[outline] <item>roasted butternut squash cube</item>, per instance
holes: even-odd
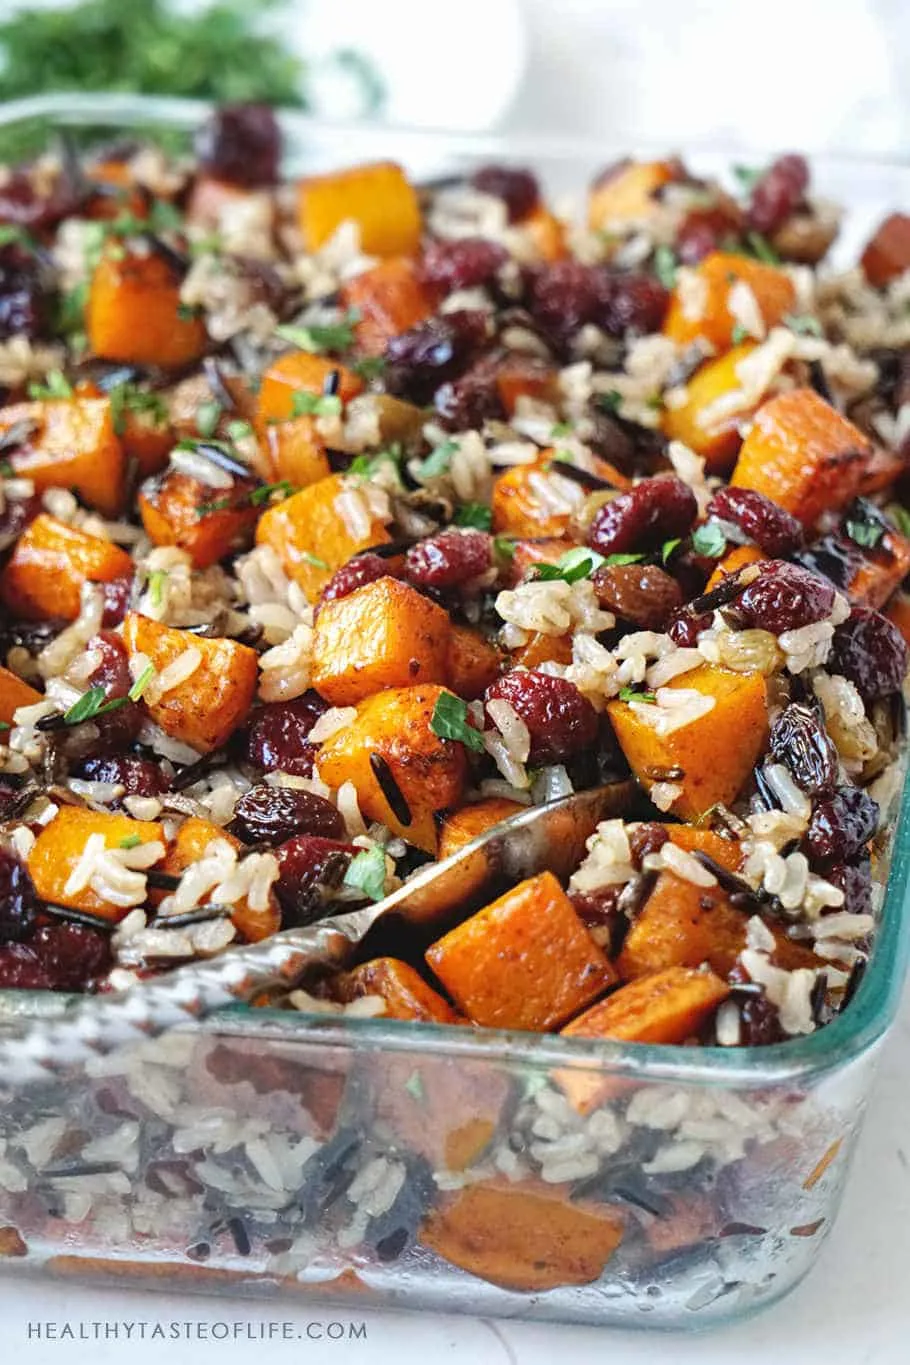
[[[48,400],[17,404],[0,410],[0,435],[23,422],[32,430],[24,443],[7,456],[15,476],[31,480],[39,492],[56,487],[71,489],[88,505],[107,517],[116,517],[123,510],[126,481],[126,464],[124,452],[113,427],[109,398],[78,397],[70,400]]]
[[[574,514],[574,505],[567,504],[565,510],[557,510],[542,490],[554,452],[545,452],[544,456],[532,464],[514,465],[494,480],[492,500],[493,529],[496,533],[524,537],[563,537]]]
[[[693,821],[717,803],[733,804],[764,748],[768,726],[765,678],[757,673],[741,674],[706,665],[673,679],[668,686],[673,693],[682,690],[692,694],[684,704],[677,696],[668,698],[670,706],[618,700],[608,703],[608,712],[618,741],[636,777],[649,792],[655,783],[671,783],[681,790],[670,806],[675,816]],[[660,702],[664,688],[657,693]]]
[[[206,328],[199,317],[181,315],[180,284],[167,260],[153,252],[147,255],[129,253],[120,258],[110,254],[104,256],[92,274],[86,311],[86,326],[90,348],[95,355],[103,359],[131,364],[178,368],[195,360],[204,352],[207,342]]]
[[[564,259],[567,254],[567,238],[565,225],[550,209],[543,205],[538,205],[533,211],[520,221],[520,229],[526,248],[529,246],[535,260],[549,263]]]
[[[209,845],[216,839],[222,839],[239,851],[243,848],[241,842],[223,828],[206,820],[191,816],[181,824],[160,865],[160,871],[178,877],[189,867],[203,858]],[[232,908],[231,919],[237,930],[247,942],[257,942],[277,932],[281,926],[281,913],[274,895],[270,894],[266,908],[252,908],[246,896]],[[150,897],[153,903],[159,903],[165,893],[154,891]],[[210,893],[203,898],[203,904],[211,900],[214,896]]]
[[[515,352],[505,357],[496,370],[496,386],[499,397],[508,416],[514,415],[519,399],[525,397],[551,403],[557,402],[559,397],[558,374],[551,364],[537,357]]]
[[[666,335],[683,347],[701,337],[718,352],[730,349],[738,319],[730,305],[731,292],[739,285],[747,286],[753,296],[766,328],[774,327],[793,307],[796,297],[793,283],[784,270],[734,253],[713,252],[679,279],[672,294],[663,329]]]
[[[377,1120],[404,1149],[422,1155],[436,1169],[463,1170],[479,1162],[495,1138],[513,1090],[507,1069],[462,1056],[456,1059],[425,1053],[418,1055],[386,1051],[376,1057],[371,1069],[372,1097]],[[449,1023],[466,1023],[457,1014]]]
[[[624,985],[609,997],[581,1014],[562,1030],[562,1036],[645,1043],[678,1044],[698,1033],[730,993],[730,986],[709,970],[673,966]],[[564,1068],[555,1073],[554,1078],[575,1108],[582,1114],[588,1113],[629,1083],[589,1071]]]
[[[344,222],[353,221],[359,230],[360,246],[364,254],[383,257],[416,254],[421,234],[421,215],[416,192],[400,166],[392,162],[378,162],[305,178],[300,182],[298,194],[298,223],[305,249],[312,253],[324,245]]]
[[[189,635],[183,630],[167,626],[136,613],[129,613],[124,621],[123,638],[130,656],[143,655],[155,669],[155,676],[143,696],[143,704],[151,717],[166,733],[203,753],[219,748],[244,721],[251,707],[257,682],[258,660],[255,651],[230,639]],[[179,659],[185,666],[194,665],[183,680],[161,691],[160,676]]]
[[[910,596],[903,592],[897,592],[891,599],[885,608],[884,613],[900,631],[906,641],[910,645]]]
[[[365,996],[379,996],[385,1003],[385,1017],[390,1018],[450,1024],[463,1022],[444,998],[424,981],[422,977],[407,963],[390,957],[374,959],[336,977],[333,983],[334,998],[346,1003]]]
[[[266,427],[261,440],[268,480],[273,483],[288,482],[297,489],[304,488],[329,476],[331,471],[325,443],[317,431],[313,417],[304,415],[297,418],[277,422]]]
[[[530,670],[537,668],[543,663],[552,662],[567,665],[572,662],[572,635],[553,636],[544,632],[535,631],[530,633],[527,642],[510,652],[514,665]]]
[[[762,562],[766,557],[755,545],[738,545],[726,553],[718,562],[706,584],[706,591],[711,591],[718,586],[724,579],[737,572],[748,564]]]
[[[80,612],[82,586],[84,582],[104,583],[123,578],[132,579],[133,564],[129,554],[111,542],[88,534],[42,512],[21,534],[5,567],[0,574],[0,597],[15,617],[33,620],[76,619]]]
[[[487,830],[525,809],[520,803],[505,798],[489,797],[464,806],[445,817],[440,832],[438,856],[441,860],[450,856]]]
[[[887,530],[875,546],[864,550],[862,560],[848,585],[847,590],[852,601],[878,609],[888,600],[910,573],[910,540],[895,529]]]
[[[682,406],[664,408],[663,431],[670,440],[679,440],[705,459],[707,473],[723,473],[731,468],[742,440],[739,430],[740,424],[751,416],[759,405],[745,390],[737,368],[755,351],[755,344],[745,343],[701,366],[685,384],[686,400]]]
[[[710,829],[688,824],[665,823],[663,827],[672,843],[686,852],[693,853],[698,852],[706,854],[721,866],[732,872],[736,872],[742,864],[742,849],[738,840],[726,838]]]
[[[543,1031],[557,1027],[599,996],[617,979],[613,967],[589,934],[552,872],[545,872],[524,881],[434,943],[426,953],[426,960],[461,1009],[472,1021],[483,1026]]]
[[[299,584],[310,602],[315,603],[334,572],[359,551],[391,539],[382,521],[373,516],[366,535],[354,536],[337,508],[338,500],[350,485],[343,475],[333,475],[315,483],[266,510],[260,518],[256,530],[256,543],[269,545],[277,554],[288,576]]]
[[[486,689],[499,675],[501,664],[501,656],[494,646],[478,631],[470,627],[454,624],[450,624],[446,672],[446,681],[455,693],[465,699],[472,700],[481,697]]]
[[[0,666],[0,721],[7,725],[12,725],[15,711],[19,708],[32,706],[42,700],[41,694],[7,668]]]
[[[190,555],[196,569],[207,568],[249,543],[260,510],[251,504],[250,497],[255,485],[251,480],[236,479],[230,490],[217,489],[177,469],[170,469],[142,485],[138,498],[138,506],[143,525],[151,541],[158,546],[176,546]]]
[[[884,219],[866,246],[861,258],[862,268],[870,284],[881,289],[910,268],[910,214],[894,213]]]
[[[541,536],[528,539],[519,539],[514,542],[508,577],[509,585],[512,586],[533,576],[532,570],[540,563],[556,563],[569,550],[573,547],[573,542],[565,537],[555,537]]]
[[[313,643],[312,686],[334,706],[349,706],[380,690],[429,682],[447,682],[450,625],[448,613],[409,585],[387,576],[322,606],[315,625]]]
[[[342,301],[347,308],[357,313],[358,320],[355,326],[355,336],[358,350],[368,356],[382,356],[388,341],[429,318],[434,313],[434,298],[420,278],[414,261],[403,257],[392,257],[350,279],[342,288]]]
[[[541,1292],[562,1286],[590,1283],[598,1279],[622,1240],[625,1222],[615,1206],[570,1200],[566,1188],[532,1180],[515,1183],[502,1178],[474,1183],[441,1200],[430,1213],[419,1231],[421,1244],[445,1260],[480,1279],[512,1291]]]
[[[114,421],[115,430],[119,437],[126,457],[135,461],[140,479],[145,479],[159,472],[167,465],[169,454],[175,443],[175,436],[164,412],[151,407],[124,408]]]
[[[250,190],[204,173],[195,177],[186,207],[186,221],[194,226],[211,231],[217,231],[231,218],[245,210],[256,211],[257,223],[264,209],[267,214],[270,207],[270,197],[261,190]],[[273,209],[269,217],[274,218]]]
[[[732,485],[756,489],[777,503],[811,527],[823,513],[841,510],[856,496],[871,456],[871,444],[859,429],[811,389],[797,389],[774,396],[757,411],[751,429],[742,446],[731,479]]]
[[[357,375],[336,361],[301,350],[289,352],[278,358],[263,375],[257,406],[257,422],[263,426],[269,422],[282,422],[299,415],[295,411],[295,397],[300,394],[322,395],[329,376],[338,373],[337,395],[345,404],[362,391],[363,383]]]
[[[655,214],[659,206],[659,191],[667,184],[680,178],[682,167],[674,161],[638,162],[626,160],[609,169],[592,184],[588,199],[588,226],[594,231],[610,231],[616,228],[624,228],[631,223],[644,223]]]
[[[103,876],[92,876],[91,851],[86,857],[86,849],[91,836],[100,836],[104,848],[113,850],[129,847],[137,838],[141,844],[158,844],[160,852],[153,862],[158,863],[164,855],[166,840],[160,823],[135,820],[125,815],[98,812],[85,808],[62,805],[53,820],[42,829],[27,857],[28,869],[40,899],[117,921],[128,913],[130,905],[117,905],[96,888],[105,886]]]
[[[384,691],[359,702],[356,719],[323,743],[316,763],[322,780],[336,788],[351,780],[357,793],[361,810],[368,819],[382,821],[395,833],[428,852],[436,854],[438,840],[435,814],[460,804],[467,776],[467,759],[463,743],[439,738],[429,726],[438,700],[445,689],[430,684]],[[395,801],[398,813],[391,807],[371,761],[375,755],[383,760],[401,799]]]

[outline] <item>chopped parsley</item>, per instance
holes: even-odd
[[[567,422],[561,422],[554,425],[550,434],[550,438],[554,440],[570,437],[573,433],[573,427],[571,423]],[[566,454],[565,458],[572,458]]]
[[[115,698],[107,701],[104,686],[95,685],[82,695],[63,715],[63,720],[66,725],[76,725],[121,708],[127,703],[127,698]]]
[[[482,752],[484,747],[481,733],[468,721],[468,707],[465,701],[449,692],[442,692],[437,700],[430,723],[430,730],[440,738],[462,742],[469,748],[477,752]]]
[[[302,558],[311,566],[322,571],[330,572],[330,565],[324,560],[310,552],[304,552]]]
[[[351,367],[364,381],[368,382],[378,377],[384,372],[386,365],[385,359],[380,356],[366,356],[353,361]]]
[[[383,464],[391,464],[397,477],[399,463],[402,458],[403,454],[400,444],[394,443],[389,447],[382,450],[371,456],[364,454],[358,455],[351,463],[348,469],[348,473],[365,478],[369,478],[375,475]]]
[[[486,531],[491,530],[492,520],[492,509],[485,504],[473,502],[462,505],[457,509],[454,519],[455,526],[468,527]]]
[[[636,702],[648,704],[656,704],[656,694],[651,692],[637,690],[633,687],[624,687],[619,691],[618,696],[620,700],[627,702]]]
[[[560,580],[570,584],[589,577],[595,569],[606,562],[604,557],[596,551],[583,546],[577,546],[565,552],[555,563],[538,563],[536,575],[537,579],[543,581],[551,581]]]
[[[250,505],[259,506],[267,503],[273,494],[281,494],[283,499],[296,491],[295,486],[288,479],[279,482],[260,486],[251,491],[249,497]]]
[[[734,324],[731,333],[731,340],[733,345],[737,346],[741,344],[749,338],[750,334],[744,325],[738,322]]]
[[[155,426],[163,426],[167,420],[167,406],[159,395],[127,382],[123,382],[113,386],[109,392],[109,396],[112,424],[117,435],[122,435],[125,429],[127,412],[150,414]]]
[[[158,569],[150,571],[147,588],[151,605],[156,608],[162,606],[164,585],[169,576],[167,570]]]
[[[495,536],[493,542],[494,553],[498,556],[510,560],[514,558],[516,550],[516,541],[510,537],[504,536]]]
[[[13,224],[1,224],[0,229],[0,248],[13,244],[17,245],[32,252],[37,244],[34,238],[24,227]]]
[[[297,390],[292,396],[290,417],[295,418],[305,415],[326,416],[340,415],[342,409],[342,401],[339,395],[315,393],[303,390]]]
[[[73,388],[60,370],[50,370],[46,377],[44,383],[36,382],[30,383],[28,387],[28,397],[34,400],[69,399],[73,398]]]
[[[596,396],[594,402],[595,406],[605,412],[612,414],[617,413],[622,401],[622,395],[618,390],[612,389]]]
[[[223,411],[221,404],[215,399],[199,404],[196,410],[196,426],[199,433],[203,438],[208,438],[214,435]]]
[[[891,519],[899,531],[905,536],[910,537],[910,510],[898,504],[891,504],[887,509],[888,514]]]
[[[458,443],[453,440],[447,440],[433,450],[430,454],[420,465],[417,471],[419,477],[426,479],[439,477],[445,474],[449,469],[452,457],[459,449]]]
[[[845,525],[845,530],[850,539],[856,544],[866,548],[874,548],[881,540],[884,534],[884,527],[874,523],[866,521],[846,520]]]
[[[354,325],[359,319],[359,310],[353,309],[348,311],[343,320],[333,324],[311,324],[307,326],[291,325],[279,325],[275,330],[275,335],[308,352],[319,354],[329,351],[344,351],[354,344]]]
[[[385,894],[386,860],[383,849],[377,845],[359,853],[352,859],[345,873],[343,881],[346,886],[362,891],[367,897],[375,902],[382,900]]]
[[[660,554],[662,563],[667,564],[675,551],[681,543],[681,538],[670,539],[663,543]]]
[[[726,552],[726,539],[722,530],[717,524],[710,521],[696,528],[691,537],[692,547],[696,554],[706,557],[719,558]]]
[[[135,680],[129,690],[128,695],[129,699],[135,702],[139,701],[155,675],[155,668],[150,662],[141,672]]]
[[[131,834],[120,840],[119,844],[119,848],[128,850],[139,846],[141,842],[141,837],[137,834]]]
[[[781,258],[777,252],[763,235],[753,230],[746,233],[746,243],[756,258],[764,263],[772,265],[781,265]]]
[[[677,270],[679,263],[674,251],[668,245],[659,245],[656,249],[654,255],[654,269],[659,281],[666,289],[671,290],[675,287]]]
[[[623,566],[630,565],[642,562],[645,557],[643,553],[626,553],[613,553],[606,557],[605,563],[609,566]]]
[[[227,433],[231,441],[236,443],[245,439],[253,435],[253,428],[251,423],[243,419],[234,419],[227,424]]]
[[[785,314],[782,322],[791,330],[801,335],[820,337],[824,334],[820,321],[810,314]]]
[[[197,518],[202,518],[212,513],[228,510],[232,507],[232,501],[230,497],[224,497],[208,502],[204,502],[197,505],[195,510]]]
[[[750,193],[756,184],[762,177],[764,173],[762,168],[751,167],[741,164],[734,164],[732,168],[733,173],[746,193]]]

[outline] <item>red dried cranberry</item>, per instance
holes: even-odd
[[[235,806],[230,832],[247,843],[265,842],[274,843],[284,842],[296,834],[314,835],[335,840],[345,833],[344,820],[331,802],[320,796],[303,790],[262,784],[255,786],[241,797]]]
[[[420,266],[420,273],[426,283],[446,294],[459,290],[485,285],[508,260],[508,254],[500,244],[481,238],[463,238],[455,241],[436,241],[429,244]]]
[[[43,288],[34,259],[17,247],[7,247],[0,251],[0,338],[5,339],[19,334],[33,339],[47,334],[50,317],[50,300]]]
[[[598,732],[598,716],[593,707],[574,684],[565,679],[534,671],[515,670],[498,679],[486,690],[485,701],[502,700],[507,702],[524,722],[530,732],[531,744],[530,761],[534,763],[559,763],[569,756],[594,745]]]
[[[822,621],[830,615],[835,602],[835,588],[829,581],[798,565],[779,560],[761,562],[759,576],[745,588],[736,601],[736,606],[746,625],[763,629],[777,635]]]
[[[492,537],[481,530],[449,528],[410,547],[405,560],[407,577],[417,586],[444,589],[460,586],[484,573],[492,564]]]
[[[698,635],[703,631],[710,629],[713,621],[713,616],[709,612],[697,615],[683,611],[671,621],[667,628],[667,632],[675,644],[681,648],[696,648],[698,640]]]
[[[604,314],[596,321],[610,335],[620,337],[629,332],[643,335],[657,331],[662,324],[669,300],[668,292],[658,280],[647,274],[630,272],[615,275]]]
[[[166,791],[168,784],[159,766],[152,760],[143,758],[133,754],[116,754],[102,757],[92,757],[85,759],[74,768],[74,775],[84,780],[123,785],[125,796],[156,797]],[[120,801],[113,804],[121,805]]]
[[[761,233],[773,233],[798,209],[804,200],[809,181],[809,169],[805,158],[796,154],[787,154],[775,160],[756,182],[752,188],[748,210],[748,219],[751,226]]]
[[[802,526],[797,519],[763,494],[755,490],[727,485],[717,491],[708,507],[709,514],[738,526],[766,554],[774,558],[784,558],[800,548],[803,542]]]
[[[779,1012],[776,1006],[771,1003],[764,994],[745,996],[740,1007],[741,1041],[744,1046],[766,1046],[782,1042],[786,1037],[781,1026]]]
[[[27,943],[14,943],[0,948],[0,989],[46,990],[53,989],[53,980],[41,963],[33,947]]]
[[[588,533],[588,545],[605,555],[637,552],[659,547],[665,540],[686,535],[696,520],[698,508],[693,491],[676,477],[656,477],[647,479],[603,505],[596,514]]]
[[[680,587],[672,577],[658,566],[642,564],[626,565],[614,565],[604,564],[593,575],[594,590],[601,606],[611,611],[622,620],[643,630],[663,631],[672,615],[683,606],[683,596]]]
[[[86,926],[67,923],[42,926],[27,943],[16,943],[0,949],[0,987],[22,989],[45,989],[67,991],[85,990],[110,969],[112,962],[107,936]]]
[[[507,206],[509,222],[517,222],[527,217],[538,205],[540,198],[539,184],[531,170],[492,164],[479,168],[470,179],[474,188],[483,193],[503,200]]]
[[[693,213],[688,215],[680,227],[676,243],[676,252],[681,264],[689,266],[697,264],[706,256],[718,249],[720,238],[715,225],[699,214]]]
[[[829,672],[843,675],[853,683],[866,702],[899,690],[903,683],[908,664],[908,647],[897,627],[880,613],[871,608],[858,606],[853,608],[847,620],[836,629],[827,668]]]
[[[623,940],[628,929],[628,921],[625,916],[617,907],[622,886],[610,886],[593,893],[574,893],[569,896],[575,912],[589,930],[607,930],[607,941],[604,946],[609,956],[613,956],[621,950]],[[598,940],[602,942],[602,935]]]
[[[121,624],[126,614],[129,605],[132,583],[130,578],[123,577],[106,582],[102,585],[104,606],[103,610],[102,627],[109,628]]]
[[[88,651],[99,655],[99,661],[88,678],[92,686],[102,686],[107,699],[126,697],[133,683],[129,665],[129,658],[121,637],[109,631],[105,630],[90,639],[87,647]]]
[[[844,892],[844,903],[841,909],[849,913],[858,914],[870,913],[872,908],[872,888],[871,861],[868,856],[852,862],[837,863],[825,869],[825,880]]]
[[[814,808],[805,838],[808,856],[821,860],[847,860],[863,850],[876,831],[879,813],[878,804],[863,790],[853,787],[841,787],[831,796],[819,802]]]
[[[246,748],[248,762],[265,772],[279,770],[295,775],[307,777],[311,775],[317,746],[308,742],[307,737],[318,719],[327,709],[327,705],[317,693],[311,691],[292,701],[266,705],[254,712],[249,729]]]
[[[279,877],[275,888],[283,910],[282,924],[287,927],[307,922],[318,903],[318,892],[320,885],[340,885],[350,859],[360,851],[355,846],[335,840],[300,833],[284,843],[277,850]]]
[[[480,428],[486,421],[503,420],[507,415],[494,373],[488,365],[481,363],[470,369],[459,378],[448,381],[439,386],[434,396],[434,407],[442,424],[449,430],[458,431]]]
[[[0,848],[0,942],[6,943],[22,941],[30,936],[34,929],[38,900],[30,875],[24,863],[7,850]]]
[[[417,403],[430,402],[437,387],[463,370],[487,337],[487,317],[482,311],[457,310],[420,323],[388,341],[385,350],[387,387],[396,392],[404,392]]]
[[[34,230],[40,230],[50,228],[76,211],[79,205],[79,195],[75,186],[61,176],[49,194],[41,194],[25,172],[15,171],[0,189],[0,222]]]
[[[220,106],[199,129],[195,138],[195,152],[201,168],[216,178],[244,186],[271,185],[277,181],[281,152],[281,134],[273,110],[268,105],[248,103]]]
[[[810,796],[833,791],[837,781],[839,766],[838,752],[817,711],[800,703],[790,703],[775,720],[770,731],[770,749],[773,757],[788,767],[798,785]]]
[[[36,494],[26,498],[14,499],[7,496],[0,514],[0,551],[5,549],[14,542],[25,528],[38,516],[42,509],[40,496]]]
[[[597,324],[610,335],[621,336],[628,330],[644,333],[656,330],[661,324],[668,300],[667,292],[654,277],[642,274],[611,272],[600,266],[585,265],[576,261],[562,261],[528,272],[528,306],[534,320],[560,345],[567,346],[580,327],[588,323]]]
[[[669,839],[669,835],[665,827],[658,822],[646,821],[637,824],[630,828],[628,835],[633,864],[640,869],[644,858],[649,854],[658,852]]]
[[[390,567],[389,560],[368,551],[355,556],[335,572],[323,590],[320,604],[346,597],[361,587],[386,576],[397,576]]]

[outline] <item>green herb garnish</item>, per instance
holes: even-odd
[[[475,502],[465,504],[458,508],[454,520],[456,526],[474,528],[484,531],[489,531],[492,524],[492,511],[490,507],[484,504]]]
[[[430,730],[440,738],[463,742],[468,748],[481,753],[484,747],[481,733],[469,723],[467,702],[449,692],[442,692],[437,700],[430,723]]]
[[[722,530],[716,523],[708,522],[696,528],[692,534],[691,541],[692,547],[696,554],[706,557],[719,558],[726,552],[726,539]]]
[[[572,436],[574,428],[570,422],[561,422],[554,425],[550,434],[550,439],[556,440]],[[565,458],[571,458],[569,455]]]
[[[866,548],[873,548],[878,545],[884,535],[885,529],[882,525],[870,520],[858,520],[846,519],[845,524],[845,531],[849,538],[856,544]]]
[[[205,502],[198,504],[195,510],[197,518],[202,518],[212,513],[230,509],[232,505],[232,501],[230,497],[224,497],[209,502]]]
[[[399,443],[394,443],[389,447],[382,450],[371,456],[364,454],[358,456],[350,463],[347,473],[368,479],[377,473],[382,464],[391,464],[398,476],[398,465],[404,453]]]
[[[656,704],[656,694],[651,692],[637,690],[633,687],[624,687],[619,691],[618,696],[620,700],[627,702],[638,702],[648,704]]]
[[[763,168],[757,168],[735,163],[732,168],[733,173],[745,191],[750,192],[764,173]]]
[[[623,400],[620,392],[614,389],[611,389],[595,397],[594,402],[595,406],[603,411],[614,415],[618,410]]]
[[[342,411],[342,400],[337,394],[322,394],[301,390],[297,390],[292,396],[290,418],[295,418],[306,415],[325,416],[332,416],[339,415]]]
[[[249,498],[251,505],[259,506],[268,502],[273,494],[281,494],[283,499],[296,491],[294,486],[290,481],[284,480],[279,482],[260,486],[251,491]]]
[[[746,327],[737,321],[734,325],[731,331],[731,341],[734,346],[740,345],[749,338],[750,334]]]
[[[154,424],[158,426],[164,425],[167,420],[167,408],[163,400],[159,395],[124,381],[112,387],[109,394],[112,423],[116,434],[122,435],[125,429],[126,417],[127,412],[148,413],[154,420]]]
[[[458,443],[452,440],[447,440],[435,448],[430,454],[419,466],[417,472],[420,478],[433,478],[443,476],[450,467],[452,456],[459,450]]]
[[[48,400],[71,399],[73,395],[73,388],[60,370],[50,370],[46,377],[44,383],[34,382],[28,385],[28,398],[36,400]]]
[[[344,351],[354,344],[354,326],[359,319],[359,311],[351,308],[340,322],[332,324],[312,324],[305,326],[286,324],[275,327],[275,335],[308,352],[319,354],[329,351]]]
[[[330,566],[327,562],[310,552],[304,552],[302,556],[306,563],[313,567],[326,572],[330,570]]]
[[[140,845],[141,841],[141,837],[137,834],[131,834],[120,840],[119,847],[126,850],[134,848]]]
[[[504,536],[495,536],[493,542],[494,553],[498,556],[510,560],[514,558],[516,550],[516,541],[510,537]]]
[[[677,270],[679,263],[674,251],[668,245],[659,245],[654,252],[654,269],[659,281],[666,289],[671,290],[675,287]]]
[[[343,878],[343,884],[361,891],[370,899],[376,902],[383,900],[385,892],[386,863],[384,851],[381,847],[375,846],[357,854],[350,862]]]
[[[354,360],[351,364],[351,369],[365,381],[368,382],[380,376],[386,368],[386,362],[384,358],[379,356],[368,356]]]
[[[117,698],[107,701],[104,687],[97,685],[89,689],[62,715],[65,725],[76,725],[121,708],[127,703],[127,698]]]
[[[213,436],[216,430],[223,411],[221,404],[214,399],[200,404],[196,410],[196,427],[201,437],[206,438]]]
[[[764,263],[772,265],[781,265],[781,258],[777,252],[763,235],[755,231],[749,231],[746,235],[746,242],[756,258]]]
[[[200,317],[202,312],[201,308],[197,305],[192,305],[181,302],[177,304],[176,315],[177,319],[183,322],[190,322]]]
[[[245,439],[254,434],[254,430],[250,422],[242,419],[233,419],[227,425],[227,433],[231,441],[236,443]]]
[[[155,675],[155,667],[150,663],[143,669],[130,688],[128,694],[129,699],[135,702],[139,701]]]
[[[14,244],[32,252],[37,244],[32,236],[24,227],[12,224],[1,224],[0,229],[0,247]]]
[[[898,504],[890,504],[886,510],[888,515],[894,523],[898,530],[905,536],[910,538],[910,510]]]
[[[583,546],[577,546],[565,552],[555,563],[542,563],[537,565],[536,578],[542,581],[553,581],[560,580],[570,584],[589,577],[595,569],[606,562],[605,557],[593,550]]]
[[[801,335],[820,337],[824,334],[820,321],[810,314],[786,314],[783,318],[784,325]]]
[[[675,538],[665,541],[661,548],[661,563],[667,564],[672,555],[681,543],[681,538]]]
[[[168,571],[164,570],[153,570],[149,573],[148,582],[148,592],[151,605],[155,607],[160,607],[163,600],[163,595],[164,585],[169,576]]]

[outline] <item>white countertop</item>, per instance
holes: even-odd
[[[609,1359],[610,1365],[669,1362],[684,1365],[766,1365],[776,1357],[792,1365],[905,1365],[910,1333],[910,1095],[907,1060],[910,1049],[910,991],[884,1057],[843,1210],[812,1275],[783,1302],[739,1327],[705,1333],[661,1335],[415,1314],[410,1315],[321,1308],[317,1302],[243,1301],[108,1290],[0,1278],[0,1346],[24,1365],[81,1361],[99,1365],[129,1360],[130,1365],[192,1361],[194,1365],[248,1365],[251,1351],[268,1354],[269,1365],[291,1360],[308,1364],[425,1365],[430,1352],[437,1360],[478,1365],[549,1365],[560,1356],[571,1357],[573,1365]],[[240,1332],[241,1340],[136,1340],[103,1340],[104,1324],[113,1322],[159,1323],[215,1324],[215,1334]],[[102,1340],[29,1340],[28,1324],[51,1321],[93,1333],[98,1322]],[[366,1339],[339,1341],[313,1339],[313,1334],[338,1323],[365,1324]],[[276,1324],[272,1341],[257,1339],[269,1322]]]

